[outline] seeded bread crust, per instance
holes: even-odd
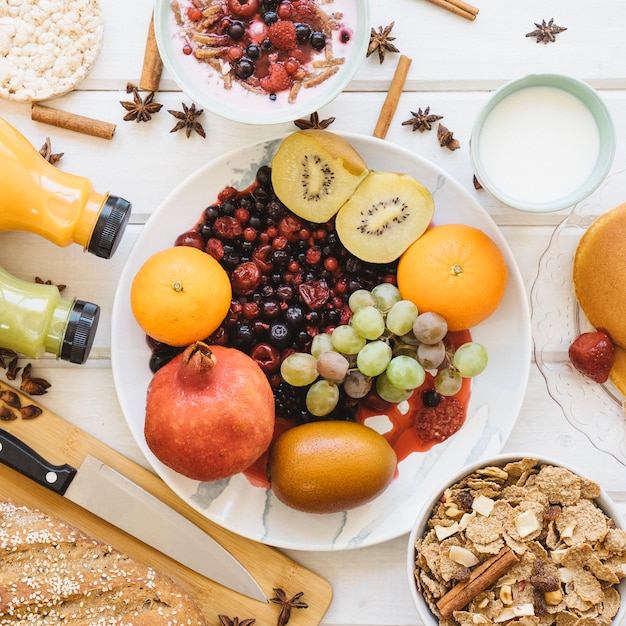
[[[172,580],[56,518],[47,515],[35,509],[9,502],[0,502],[0,626],[21,624],[83,626],[133,625],[205,626],[205,621],[191,598]]]

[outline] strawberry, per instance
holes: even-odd
[[[576,338],[569,348],[568,354],[571,362],[575,369],[585,376],[599,383],[603,383],[607,380],[614,361],[614,346],[610,337],[606,331],[601,328],[595,331],[583,333]]]
[[[268,32],[269,40],[274,47],[279,50],[291,50],[297,47],[296,32],[295,24],[291,21],[287,20],[278,20],[269,27]]]
[[[269,93],[274,93],[289,89],[292,83],[292,80],[283,64],[281,63],[274,63],[269,66],[269,74],[263,78],[262,78],[260,82],[262,89]]]

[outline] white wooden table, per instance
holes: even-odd
[[[49,103],[55,107],[118,124],[115,136],[110,142],[30,121],[30,105],[0,101],[0,114],[38,146],[50,135],[54,152],[65,152],[60,168],[90,178],[97,190],[118,194],[133,202],[133,217],[114,259],[103,261],[83,252],[77,245],[64,250],[28,233],[0,233],[0,265],[26,280],[38,275],[68,285],[68,294],[99,303],[104,311],[90,360],[80,368],[47,357],[36,363],[37,372],[51,381],[54,388],[41,400],[51,409],[143,465],[145,461],[133,441],[116,398],[110,363],[110,316],[116,284],[127,255],[147,219],[169,191],[200,166],[229,149],[295,129],[291,123],[269,126],[237,124],[205,112],[202,120],[208,137],[186,139],[183,133],[169,134],[174,120],[164,109],[179,109],[182,102],[190,103],[167,74],[163,75],[158,99],[164,110],[148,124],[125,123],[119,101],[128,99],[126,83],[139,83],[152,0],[100,0],[105,16],[105,43],[97,64],[87,79],[73,93]],[[468,142],[474,117],[490,91],[510,79],[534,72],[561,72],[585,80],[602,93],[614,118],[618,145],[613,172],[626,169],[626,21],[626,7],[621,0],[606,0],[591,4],[576,0],[527,0],[515,3],[505,0],[480,0],[480,14],[472,23],[421,0],[371,0],[373,28],[394,22],[395,43],[401,52],[413,60],[404,92],[386,139],[408,148],[437,164],[475,195],[500,226],[515,255],[529,294],[537,272],[538,262],[553,230],[568,212],[534,215],[511,210],[473,187]],[[405,571],[406,535],[381,545],[340,553],[289,552],[290,556],[332,581],[334,598],[323,625],[419,625],[410,599]],[[523,409],[505,449],[555,457],[600,482],[626,514],[626,466],[596,447],[566,420],[558,405],[550,398],[542,375],[533,363]],[[381,66],[375,54],[367,59],[346,91],[319,112],[321,118],[337,117],[331,130],[372,134],[399,55],[390,53]],[[455,152],[440,148],[433,134],[415,133],[401,124],[418,106],[440,114],[463,146]],[[555,43],[539,44],[524,35],[534,29],[533,22],[552,19],[569,30],[558,35]],[[550,148],[540,137],[537,144]]]

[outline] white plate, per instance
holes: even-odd
[[[301,88],[294,102],[289,103],[287,92],[279,92],[273,102],[268,95],[255,93],[242,87],[237,80],[233,81],[232,88],[225,90],[223,78],[206,63],[198,62],[193,55],[186,56],[181,53],[184,42],[174,18],[170,0],[156,0],[154,12],[154,23],[156,40],[164,66],[184,92],[199,105],[225,118],[247,124],[275,124],[307,117],[330,102],[345,89],[358,70],[365,58],[370,35],[370,10],[368,0],[333,0],[329,3],[317,2],[327,14],[336,13],[343,15],[339,21],[351,32],[351,40],[345,44],[340,41],[340,31],[334,31],[332,44],[333,56],[344,60],[335,74],[315,87]]]
[[[598,191],[583,202],[579,203],[554,231],[548,246],[540,260],[537,276],[531,291],[532,326],[536,362],[545,379],[550,395],[559,405],[568,421],[588,438],[599,449],[613,455],[617,460],[626,465],[626,424],[621,404],[625,399],[610,382],[601,385],[583,376],[571,365],[568,355],[569,346],[578,335],[592,329],[580,308],[575,297],[572,279],[572,265],[578,242],[591,223],[600,215],[624,202],[623,178],[625,171],[610,175]]]
[[[510,277],[502,303],[490,318],[472,330],[473,337],[488,347],[489,366],[474,382],[465,424],[456,435],[426,453],[413,453],[399,464],[399,474],[387,490],[373,502],[350,511],[325,515],[313,515],[295,511],[280,503],[269,490],[252,486],[242,474],[216,483],[201,483],[187,479],[161,464],[148,449],[143,436],[145,392],[151,376],[148,363],[150,355],[145,339],[130,310],[129,293],[133,277],[145,260],[155,252],[172,245],[177,234],[193,226],[206,206],[215,200],[219,191],[228,184],[243,189],[252,182],[259,165],[269,163],[280,139],[262,143],[236,150],[202,167],[169,195],[149,220],[130,254],[120,280],[114,303],[112,322],[112,366],[117,393],[128,424],[138,444],[155,470],[174,491],[209,519],[238,534],[277,547],[305,550],[339,550],[376,544],[409,532],[425,497],[434,489],[442,473],[448,474],[499,452],[512,429],[521,406],[527,383],[531,356],[530,316],[523,282],[509,247],[495,224],[482,208],[460,185],[431,163],[407,150],[376,138],[344,134],[372,168],[406,172],[416,177],[433,193],[436,223],[460,222],[480,228],[496,241],[506,258]]]

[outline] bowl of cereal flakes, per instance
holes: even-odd
[[[497,624],[521,626],[583,626],[621,624],[626,612],[619,599],[626,587],[626,532],[617,509],[598,484],[551,460],[509,455],[500,455],[462,471],[445,483],[424,506],[410,535],[407,558],[410,591],[418,613],[426,626]]]
[[[345,88],[357,71],[366,55],[370,32],[368,0],[156,0],[154,22],[156,40],[163,63],[182,91],[198,105],[225,118],[248,124],[275,124],[304,118],[330,102]]]

